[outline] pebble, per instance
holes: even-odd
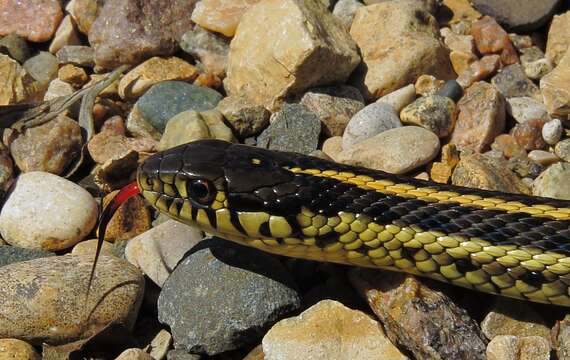
[[[468,315],[466,311],[456,305],[443,293],[425,285],[413,276],[397,273],[360,269],[350,270],[349,279],[353,285],[367,302],[384,327],[387,334],[399,347],[414,355],[418,359],[444,358],[451,359],[485,359],[485,350],[486,340],[475,322]]]
[[[507,159],[514,158],[512,157],[526,156],[526,152],[523,146],[520,145],[515,137],[509,134],[502,134],[497,136],[491,146],[492,150],[501,152],[503,156]]]
[[[126,258],[129,262],[138,267],[156,284],[161,287],[177,264],[190,249],[201,241],[203,237],[201,231],[197,228],[186,225],[174,220],[169,220],[131,239],[127,244],[125,251]]]
[[[467,88],[476,82],[484,80],[496,74],[496,72],[500,69],[501,65],[500,57],[497,55],[486,55],[479,60],[472,63],[469,68],[459,75],[457,81],[463,88]]]
[[[11,157],[8,150],[4,145],[0,145],[0,191],[8,191],[13,182],[14,169],[14,165]]]
[[[63,46],[68,45],[80,45],[81,43],[73,20],[70,15],[66,15],[59,25],[52,41],[49,47],[49,53],[56,54]]]
[[[43,100],[46,101],[52,100],[60,97],[72,95],[75,90],[74,87],[70,84],[59,79],[53,79],[49,84],[46,92],[45,92]],[[73,105],[70,110],[77,114],[77,107]]]
[[[199,111],[205,111],[214,108],[222,98],[221,94],[214,90],[207,88],[200,87],[180,81],[165,81],[152,86],[144,95],[140,97],[135,106],[140,112],[144,119],[160,132],[164,132],[167,122],[173,117],[181,112],[190,110]]]
[[[243,95],[255,104],[261,104],[273,112],[280,108],[285,98],[303,93],[308,88],[334,83],[344,83],[360,61],[356,45],[342,25],[320,1],[283,0],[278,2],[260,2],[244,14],[234,37],[231,42],[231,54],[229,58],[227,76],[224,85],[229,95]]]
[[[456,51],[451,51],[450,56],[450,60],[453,68],[456,73],[460,74],[468,70],[472,64],[478,60],[478,57],[472,54],[464,52]]]
[[[27,43],[25,39],[13,33],[5,36],[0,39],[0,52],[10,56],[13,59],[17,61],[22,64],[31,57],[31,50]]]
[[[434,94],[438,92],[440,88],[444,85],[445,81],[437,79],[437,78],[431,75],[424,74],[424,75],[419,76],[414,85],[415,87],[416,94],[422,96],[426,96]]]
[[[453,100],[447,97],[436,95],[429,95],[420,98],[404,108],[400,114],[400,118],[403,124],[417,125],[433,132],[440,138],[445,138],[452,132],[457,116],[457,109]]]
[[[0,360],[39,360],[42,358],[31,345],[21,340],[17,339],[0,339]]]
[[[103,164],[110,160],[122,158],[127,153],[131,151],[146,152],[152,152],[156,150],[157,145],[153,140],[145,138],[128,138],[122,133],[116,133],[112,131],[102,131],[98,133],[88,142],[87,147],[90,155],[95,162],[99,164]]]
[[[53,120],[41,125],[28,129],[10,143],[10,152],[16,164],[23,172],[38,171],[50,172],[57,175],[62,174],[77,156],[81,149],[82,144],[81,129],[77,122],[70,118],[64,115],[60,115]]]
[[[82,241],[75,245],[71,251],[71,255],[81,256],[82,255],[89,255],[94,256],[96,252],[98,241],[97,239],[88,240]],[[100,256],[111,256],[120,257],[114,245],[107,241],[104,241],[101,247]]]
[[[514,97],[507,99],[507,104],[506,109],[509,115],[510,115],[519,123],[523,123],[529,120],[534,119],[541,119],[544,121],[550,120],[547,110],[543,103],[530,97]]]
[[[559,199],[570,200],[570,184],[567,180],[570,176],[570,164],[564,162],[560,162],[550,166],[533,182],[532,193],[535,196],[549,197]]]
[[[523,52],[524,50],[533,46],[533,42],[532,37],[528,35],[524,35],[513,33],[508,33],[509,37],[511,41],[515,47],[519,52]]]
[[[489,342],[486,352],[487,360],[547,360],[551,359],[550,352],[551,354],[550,346],[547,340],[538,336],[530,336],[522,337],[507,335],[499,335]]]
[[[440,143],[438,137],[430,131],[420,127],[412,126],[406,126],[385,131],[361,142],[348,149],[343,146],[343,150],[336,158],[337,161],[351,165],[362,166],[387,172],[397,174],[402,174],[418,168],[428,163],[436,157],[440,148]]]
[[[448,50],[439,37],[437,22],[429,13],[405,3],[388,1],[361,8],[357,12],[350,30],[351,36],[357,43],[363,57],[363,62],[353,76],[354,82],[367,99],[376,99],[415,81],[422,74],[432,75],[439,79],[452,79],[454,75],[449,59]]]
[[[400,118],[392,105],[384,102],[375,102],[365,107],[354,115],[347,124],[343,134],[343,149],[347,150],[359,143],[391,129],[397,128],[402,126]]]
[[[229,43],[228,39],[208,31],[196,25],[193,29],[185,32],[181,39],[180,44],[181,49],[196,59],[198,59],[207,71],[219,76],[225,76],[229,50]]]
[[[66,82],[72,85],[76,88],[80,88],[87,83],[90,79],[84,69],[75,65],[71,64],[67,64],[60,67],[58,71],[58,79],[62,81]]]
[[[153,339],[150,344],[150,355],[154,360],[158,360],[165,359],[166,355],[172,344],[172,336],[167,330],[161,329],[158,333]]]
[[[554,67],[551,61],[547,59],[541,49],[536,46],[532,46],[521,50],[522,54],[520,58],[525,74],[531,79],[535,80],[539,80],[547,74],[552,71],[553,67]]]
[[[159,151],[169,149],[182,144],[201,139],[217,139],[232,142],[236,141],[230,128],[224,124],[224,119],[221,113],[215,109],[199,112],[190,110],[179,113],[169,120],[167,124],[162,137],[158,146]]]
[[[128,328],[132,328],[137,315],[144,287],[144,279],[140,272],[126,261],[106,256],[99,258],[95,278],[86,304],[85,293],[93,260],[93,256],[59,256],[37,259],[5,266],[0,268],[0,295],[3,300],[3,305],[0,309],[0,337],[16,337],[37,346],[44,342],[49,344],[70,342],[79,338],[86,331],[92,331],[112,322],[122,323]],[[86,310],[89,310],[88,322],[86,322]]]
[[[520,64],[514,64],[506,67],[500,72],[492,78],[492,83],[501,93],[505,98],[520,97],[531,97],[536,98],[540,96],[540,92],[538,88],[525,74]]]
[[[55,254],[48,251],[36,249],[28,249],[20,247],[3,245],[0,248],[0,267],[15,263],[26,261],[34,259],[52,256]]]
[[[324,141],[322,147],[322,151],[328,156],[333,159],[335,159],[342,150],[342,142],[343,140],[341,136],[335,136],[329,138]]]
[[[194,66],[179,58],[175,57],[170,57],[166,58],[160,57],[153,57],[134,68],[121,78],[118,87],[119,94],[122,99],[135,99],[141,96],[152,86],[160,82],[171,80],[190,82],[198,76],[198,70]]]
[[[218,103],[216,108],[225,118],[236,135],[241,138],[245,138],[259,134],[264,129],[269,125],[270,112],[263,106],[252,103],[246,98],[238,95],[239,96],[229,96],[224,98]]]
[[[446,12],[442,11],[438,15],[438,20],[443,24],[448,23],[452,25],[460,23],[467,23],[470,25],[474,21],[478,19],[483,15],[473,8],[469,0],[444,0],[443,5],[444,3],[445,8],[450,9]]]
[[[250,9],[250,8],[261,0],[203,0],[197,3],[191,17],[192,20],[201,27],[211,31],[220,33],[228,37],[233,37],[237,27],[244,13]]]
[[[48,82],[56,78],[58,70],[59,64],[57,59],[55,56],[48,52],[41,51],[36,55],[29,58],[23,65],[24,69],[36,80],[42,82]]]
[[[560,116],[567,117],[570,113],[570,55],[568,52],[560,61],[557,67],[553,69],[550,73],[544,76],[540,81],[540,89],[542,93],[543,100],[549,113],[553,116]]]
[[[43,42],[51,39],[63,17],[63,13],[61,7],[60,2],[56,0],[46,0],[28,1],[24,2],[17,0],[5,0],[0,3],[0,37],[14,32],[32,42]]]
[[[6,55],[0,54],[0,77],[2,80],[2,86],[0,86],[0,105],[7,105],[19,103],[25,100],[28,95],[28,88],[26,82],[31,82],[32,79],[26,72],[18,62]]]
[[[450,143],[455,144],[459,150],[470,149],[476,152],[483,152],[487,150],[495,137],[502,133],[505,128],[505,100],[494,86],[485,82],[477,82],[467,89],[464,96],[458,103],[458,115],[454,131],[452,132]]]
[[[500,191],[510,193],[519,193],[528,194],[529,190],[516,175],[508,167],[506,161],[481,154],[475,154],[463,157],[458,164],[455,169],[452,176],[452,184],[454,185],[474,188],[486,190]]]
[[[105,3],[98,0],[71,0],[66,7],[66,11],[73,17],[77,24],[78,29],[85,35],[89,34],[89,32],[93,23],[96,19]]]
[[[361,94],[356,88],[348,86],[341,86],[339,87],[325,87],[312,89],[305,93],[301,99],[300,103],[316,114],[322,124],[322,129],[325,136],[341,136],[353,116],[364,108],[364,100]]]
[[[308,154],[317,149],[319,137],[321,130],[321,124],[317,116],[303,105],[297,104],[285,104],[280,112],[274,113],[274,119],[269,126],[261,133],[257,139],[257,146],[274,150],[299,152],[297,153]]]
[[[29,172],[20,175],[13,190],[4,205],[0,213],[0,230],[3,239],[11,245],[27,248],[54,251],[65,249],[71,247],[81,240],[91,231],[97,220],[98,211],[96,202],[88,192],[74,183],[52,174],[43,172]]]
[[[153,359],[150,354],[140,349],[136,348],[132,348],[124,351],[114,360],[153,360]]]
[[[109,242],[118,242],[122,240],[128,240],[147,231],[151,228],[151,216],[147,205],[142,197],[132,197],[119,206],[113,217],[108,223],[104,239]],[[105,206],[113,199],[119,190],[112,191],[103,198],[103,205]],[[119,188],[127,184],[122,184],[116,187]],[[131,173],[126,171],[123,173]],[[128,176],[126,180],[128,181]]]
[[[300,308],[300,299],[293,280],[287,271],[275,257],[251,248],[215,238],[201,243],[203,248],[193,253],[180,262],[165,283],[158,299],[158,317],[160,322],[170,327],[176,348],[195,353],[212,355],[235,349],[248,344],[255,344],[263,334],[262,329],[275,323],[279,318]]]
[[[551,19],[561,2],[561,0],[549,0],[525,2],[514,0],[473,0],[473,6],[482,13],[495,18],[499,20],[501,24],[510,30],[517,32],[529,32],[537,29],[546,23]]]
[[[542,136],[542,128],[545,124],[545,120],[539,119],[532,119],[522,123],[518,123],[515,127],[511,129],[511,133],[516,140],[518,144],[522,146],[526,150],[539,150],[544,148],[547,145]]]
[[[553,153],[548,151],[538,150],[534,150],[528,153],[528,158],[536,163],[537,163],[544,166],[548,166],[555,163],[560,161],[560,158]]]
[[[555,153],[558,157],[567,162],[570,162],[570,139],[566,139],[557,143],[554,150]]]
[[[501,61],[504,65],[509,65],[517,63],[519,61],[517,52],[506,31],[492,18],[488,16],[484,16],[484,17],[472,23],[472,27],[471,34],[474,38],[475,43],[480,53],[485,55],[494,54],[500,55]]]
[[[391,105],[397,113],[401,112],[403,108],[413,102],[416,98],[416,88],[414,84],[409,84],[409,85],[388,94],[384,96],[377,100],[377,102],[386,103]],[[429,76],[428,74],[424,76]]]
[[[83,67],[94,67],[94,52],[93,48],[88,46],[72,45],[65,45],[55,54],[60,64],[72,64]]]
[[[551,61],[554,66],[558,65],[558,64],[565,55],[570,44],[570,12],[567,12],[554,16],[550,25],[548,33],[548,38],[546,44],[546,58]]]
[[[291,359],[295,358],[316,359],[386,359],[403,360],[408,358],[399,351],[389,340],[378,321],[374,320],[368,315],[360,311],[351,309],[336,301],[330,300],[323,300],[302,313],[298,316],[282,320],[273,326],[263,338],[263,354],[266,359]]]
[[[186,350],[182,349],[173,349],[175,350],[170,350],[167,355],[167,360],[199,360],[203,359],[203,357],[197,354],[189,354]]]
[[[338,18],[346,28],[348,31],[352,24],[355,15],[357,10],[364,6],[360,1],[356,0],[340,0],[335,3],[332,13]]]
[[[459,153],[455,145],[451,144],[447,144],[442,147],[441,154],[441,161],[432,163],[430,169],[430,173],[427,180],[431,179],[436,182],[446,184],[450,179],[452,175],[453,170],[459,161]]]

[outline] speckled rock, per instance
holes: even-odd
[[[59,25],[56,32],[54,37],[49,47],[49,51],[53,54],[57,53],[63,46],[68,45],[80,45],[81,43],[79,36],[76,29],[74,21],[70,15],[66,15]]]
[[[0,38],[0,53],[8,55],[13,59],[17,61],[22,65],[31,55],[31,51],[25,39],[13,33]]]
[[[86,67],[94,67],[94,52],[93,48],[88,46],[74,45],[65,45],[55,54],[60,63],[64,64],[69,63],[79,66]]]
[[[213,355],[259,341],[264,329],[274,323],[283,316],[299,308],[300,302],[293,279],[276,258],[251,248],[241,246],[219,239],[201,242],[204,248],[193,253],[181,261],[165,283],[158,301],[158,320],[170,326],[176,348],[183,348],[194,353]]]
[[[449,56],[453,68],[456,73],[460,74],[468,70],[472,64],[478,60],[477,56],[473,54],[459,51],[451,51]]]
[[[554,116],[566,116],[570,114],[570,53],[567,53],[560,61],[560,62],[556,68],[540,80],[540,89],[542,93],[543,100],[550,114]]]
[[[546,44],[546,56],[555,66],[559,63],[564,55],[565,55],[570,44],[570,12],[568,11],[564,13],[554,16],[550,25],[548,33],[548,38]]]
[[[555,154],[560,158],[567,162],[570,162],[570,139],[565,139],[565,140],[558,142],[555,147]]]
[[[485,82],[478,82],[467,89],[464,96],[458,103],[458,115],[454,131],[451,136],[451,143],[455,144],[460,150],[467,149],[471,149],[477,152],[482,152],[487,150],[495,137],[504,131],[505,125],[505,100],[495,87]]]
[[[52,256],[55,254],[49,251],[34,249],[28,249],[14,246],[2,245],[0,248],[0,267],[15,263],[21,262],[34,259]]]
[[[506,111],[519,123],[523,123],[531,119],[541,119],[545,121],[551,120],[547,110],[543,103],[539,101],[529,97],[515,97],[507,99]]]
[[[222,98],[221,94],[214,90],[207,88],[200,87],[179,81],[165,81],[152,86],[137,102],[135,106],[144,118],[155,128],[162,133],[166,127],[166,123],[175,115],[187,110],[204,111],[214,108]]]
[[[324,300],[304,311],[299,316],[282,320],[273,326],[263,338],[263,352],[265,359],[290,359],[294,358],[335,359],[388,359],[401,360],[408,359],[390,341],[385,335],[381,325],[366,314],[359,311],[350,309],[338,302],[331,300]]]
[[[434,76],[426,74],[419,76],[414,85],[415,89],[417,95],[424,96],[431,95],[437,93],[443,85],[445,81],[438,79]]]
[[[108,224],[104,239],[109,242],[117,242],[123,240],[128,240],[145,232],[150,229],[152,220],[149,208],[142,197],[132,197],[123,203],[116,211],[113,217]],[[113,197],[117,194],[118,190],[112,191],[103,198],[103,206],[107,206]],[[128,177],[119,185],[114,188],[120,188],[130,181]],[[130,171],[121,171],[120,175],[128,174],[135,171],[136,167]]]
[[[364,101],[361,95],[357,89],[349,86],[340,86],[338,87],[325,87],[312,89],[303,96],[300,103],[317,115],[321,122],[323,131],[326,137],[335,136],[341,136],[352,117],[364,107]]]
[[[11,245],[34,249],[41,249],[53,251],[65,249],[74,245],[88,234],[96,223],[98,214],[97,203],[87,191],[72,182],[49,173],[39,172],[28,172],[20,175],[12,192],[5,203],[0,213],[0,230],[3,239]]]
[[[542,136],[542,128],[545,123],[545,121],[541,119],[531,119],[525,122],[517,124],[514,128],[511,129],[510,133],[514,136],[518,143],[520,145],[526,150],[536,150],[543,149],[546,145],[546,144]]]
[[[566,315],[562,320],[556,322],[556,323],[552,330],[552,338],[557,346],[556,347],[556,352],[558,356],[558,359],[568,359],[570,355],[570,316]]]
[[[348,149],[345,149],[337,156],[336,160],[343,163],[371,168],[385,171],[391,173],[402,174],[422,166],[435,158],[439,151],[440,145],[438,137],[433,133],[420,127],[412,126],[407,126],[388,130],[370,138],[360,142]]]
[[[570,200],[570,184],[567,180],[570,175],[570,164],[564,162],[560,162],[552,165],[545,170],[533,183],[533,195],[538,196],[549,197],[567,200]]]
[[[11,33],[15,33],[33,42],[43,42],[51,39],[55,31],[63,16],[60,2],[56,0],[43,0],[24,2],[17,0],[2,0],[0,3],[0,37]]]
[[[348,123],[343,134],[343,149],[346,150],[363,141],[391,129],[397,128],[402,126],[399,116],[392,105],[384,102],[376,102],[365,107],[353,116]]]
[[[208,30],[220,33],[228,37],[234,36],[237,27],[244,13],[261,0],[203,0],[197,3],[191,18],[196,24]]]
[[[515,0],[473,0],[474,7],[482,13],[495,18],[504,26],[508,29],[515,32],[530,32],[538,28],[549,21],[561,2],[561,0],[548,0],[536,2],[523,2]]]
[[[520,64],[514,64],[506,67],[500,72],[492,78],[492,83],[502,93],[505,98],[518,97],[531,97],[536,98],[540,96],[540,92],[538,88],[525,74]]]
[[[517,63],[519,59],[518,58],[517,52],[510,39],[507,33],[492,17],[484,16],[484,17],[474,22],[473,21],[471,32],[474,38],[477,48],[481,54],[487,55],[492,54],[497,54],[501,56],[501,61],[504,65],[508,65]]]
[[[161,329],[152,340],[150,344],[150,351],[149,355],[151,356],[153,360],[160,360],[165,359],[168,351],[171,347],[172,343],[172,336],[166,329]]]
[[[0,360],[39,360],[42,358],[31,345],[21,340],[15,339],[0,339]]]
[[[554,66],[551,61],[552,60],[547,59],[541,49],[536,46],[534,46],[521,50],[522,54],[520,58],[525,74],[531,79],[535,80],[539,80],[547,74],[553,70]]]
[[[93,256],[60,256],[32,260],[6,266],[0,268],[0,297],[2,304],[0,308],[0,337],[15,337],[37,345],[45,342],[49,344],[69,342],[94,331],[112,322],[123,323],[129,328],[134,324],[144,289],[144,279],[140,272],[126,261],[104,256],[99,259],[95,278],[87,302],[84,296],[89,276],[93,260]]]
[[[347,29],[350,29],[356,12],[358,9],[364,6],[361,1],[355,0],[338,0],[335,4],[332,12],[343,24]]]
[[[261,132],[269,123],[270,112],[265,107],[251,103],[248,99],[242,96],[229,96],[222,99],[218,104],[216,108],[222,114],[238,137],[244,138],[255,135]]]
[[[441,138],[447,137],[452,131],[454,127],[457,114],[457,109],[455,103],[450,99],[446,97],[437,95],[429,95],[418,99],[403,109],[400,114],[400,118],[403,124],[417,125],[431,131]]]
[[[460,74],[456,81],[464,88],[469,88],[474,82],[485,80],[490,77],[494,75],[501,67],[501,63],[499,55],[486,55],[479,60],[472,63],[467,70]]]
[[[243,95],[256,104],[262,104],[272,111],[278,110],[287,96],[300,94],[308,88],[333,83],[344,83],[360,61],[356,46],[342,25],[320,1],[284,0],[272,0],[259,3],[244,14],[234,37],[231,42],[227,76],[224,86],[230,95]]]
[[[257,146],[274,150],[290,151],[308,154],[317,149],[318,141],[321,128],[321,124],[317,116],[303,105],[297,104],[285,104],[280,112],[275,114],[273,119],[269,127],[265,129],[257,139]]]
[[[28,96],[28,89],[33,80],[33,79],[19,63],[7,55],[0,54],[0,77],[1,81],[0,86],[0,105],[6,105],[19,103],[25,100]]]
[[[100,12],[104,4],[104,1],[98,0],[72,0],[66,5],[66,10],[73,18],[76,21],[78,29],[84,34],[88,35],[93,23],[96,19]]]
[[[431,164],[429,178],[436,182],[446,184],[452,176],[453,170],[459,161],[459,153],[455,145],[451,144],[447,144],[442,147],[441,152],[441,161],[434,162]]]
[[[551,352],[549,342],[542,337],[536,336],[530,336],[522,337],[507,335],[500,335],[491,340],[486,350],[487,360],[547,360],[551,359],[550,352]]]
[[[129,241],[125,250],[125,255],[127,260],[139,268],[154,282],[161,287],[177,264],[182,259],[183,255],[195,245],[202,240],[203,236],[201,230],[181,223],[174,220],[170,220],[159,225],[144,233],[137,236]]]
[[[84,69],[75,65],[71,64],[67,64],[60,67],[58,71],[58,79],[59,79],[72,85],[77,88],[80,88],[87,83],[90,79]]]
[[[42,82],[48,82],[56,78],[58,70],[59,64],[57,58],[49,52],[40,51],[37,55],[33,56],[26,61],[23,66],[30,75],[36,80]]]
[[[225,38],[203,29],[199,26],[195,26],[194,29],[187,31],[181,38],[180,46],[184,51],[200,61],[201,64],[210,72],[219,76],[224,76],[226,72],[228,54],[229,52],[229,41]]]
[[[441,23],[448,23],[453,26],[454,24],[467,23],[470,25],[472,21],[479,19],[482,15],[476,10],[472,6],[469,0],[443,0],[443,5],[450,11],[438,13],[438,18]]]
[[[81,131],[80,127],[76,121],[64,115],[60,115],[52,121],[46,123],[42,125],[28,129],[26,131],[11,142],[10,147],[11,154],[14,159],[16,164],[23,172],[38,171],[43,171],[56,174],[60,174],[64,172],[68,166],[80,152],[82,144]]]

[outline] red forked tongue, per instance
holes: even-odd
[[[96,266],[104,240],[107,226],[114,214],[120,206],[130,198],[140,193],[140,190],[136,181],[135,180],[122,188],[103,210],[99,218],[98,233],[98,239],[95,257],[89,279],[87,293],[87,299],[88,297],[95,271]]]

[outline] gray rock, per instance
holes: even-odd
[[[30,58],[31,52],[26,40],[22,37],[14,33],[12,33],[0,39],[0,53],[8,55],[12,58],[16,60],[22,65],[26,60]]]
[[[149,122],[152,126],[162,133],[166,126],[167,121],[176,115],[186,110],[203,111],[214,108],[222,98],[221,94],[214,90],[178,81],[164,81],[153,86],[139,99],[135,105],[145,120]]]
[[[269,123],[270,112],[266,108],[261,105],[251,103],[247,98],[240,96],[228,96],[221,100],[215,108],[222,113],[224,117],[229,123],[236,134],[242,138],[246,138],[250,136],[256,135],[264,129]]]
[[[381,133],[391,129],[397,128],[402,126],[400,119],[393,106],[388,103],[382,102],[376,102],[365,107],[353,116],[346,127],[343,136],[343,149],[347,150],[360,142],[373,137]]]
[[[38,54],[28,59],[23,65],[25,69],[35,80],[46,83],[56,78],[57,77],[58,67],[59,66],[57,58],[53,55],[51,53],[43,51]]]
[[[562,135],[563,129],[562,122],[558,119],[554,119],[543,125],[542,131],[542,136],[544,140],[547,144],[552,145],[556,144],[560,139]]]
[[[515,32],[529,32],[539,28],[550,20],[558,8],[562,0],[556,0],[526,1],[512,0],[472,0],[473,6],[482,13],[493,17],[502,25],[506,28]]]
[[[408,124],[417,125],[435,133],[438,137],[443,138],[447,137],[453,129],[457,115],[457,108],[453,100],[447,97],[436,95],[427,95],[419,98],[404,108],[400,114],[400,119],[403,124]]]
[[[321,123],[316,115],[307,109],[304,105],[296,104],[285,104],[280,111],[274,114],[274,119],[270,125],[257,139],[257,146],[273,150],[290,151],[308,154],[317,149],[318,142],[321,129]]]
[[[28,249],[19,247],[4,245],[0,247],[0,267],[8,265],[14,263],[21,262],[38,258],[47,257],[55,255],[54,253],[48,251],[37,249]]]
[[[181,38],[180,47],[187,53],[201,62],[208,71],[217,75],[224,75],[226,70],[228,53],[229,53],[229,40],[212,32],[206,30],[197,25],[193,29],[186,32]]]
[[[540,93],[539,89],[525,74],[520,64],[514,64],[503,68],[503,70],[493,77],[491,81],[505,98],[518,97],[531,97],[536,98]]]
[[[293,279],[277,259],[260,251],[232,243],[222,239],[214,238],[202,242],[199,249],[181,261],[164,285],[158,301],[158,315],[159,321],[170,326],[176,348],[183,348],[189,352],[213,355],[258,342],[267,327],[273,324],[283,316],[299,308],[300,299]]]
[[[172,349],[174,350],[170,350],[167,354],[167,360],[201,360],[203,357],[197,354],[191,354],[186,351],[187,350],[181,349]]]
[[[357,10],[365,5],[360,1],[356,0],[338,0],[334,6],[332,13],[345,25],[348,30],[352,24],[353,19]]]
[[[543,103],[530,97],[515,97],[507,99],[507,103],[506,110],[517,122],[522,123],[532,119],[541,119],[547,121],[550,119],[547,109]]]
[[[88,46],[70,45],[66,45],[59,50],[56,54],[58,61],[62,64],[73,64],[78,66],[87,67],[94,67],[94,52],[93,48]]]
[[[533,183],[533,195],[538,196],[549,197],[566,200],[570,200],[570,183],[568,180],[570,177],[570,163],[561,162],[552,165],[545,170]]]

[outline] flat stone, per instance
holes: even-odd
[[[492,84],[502,93],[505,98],[518,97],[531,97],[536,98],[540,96],[540,93],[538,88],[525,74],[520,64],[514,64],[506,67],[500,72],[492,78]]]
[[[557,143],[555,147],[555,154],[560,158],[567,162],[570,162],[570,139],[566,139]]]
[[[471,33],[473,35],[477,48],[481,54],[489,55],[490,54],[499,54],[504,65],[509,65],[517,63],[519,59],[518,58],[517,52],[510,39],[507,33],[492,17],[484,16],[484,17],[474,22],[472,26]]]
[[[238,137],[245,138],[258,134],[269,125],[269,121],[270,113],[264,106],[251,103],[248,99],[242,96],[229,96],[222,99],[215,108],[222,113],[222,114]]]
[[[409,84],[409,85],[388,94],[384,96],[376,101],[389,104],[395,109],[396,113],[400,113],[402,109],[411,103],[416,99],[416,88],[414,84]]]
[[[342,151],[342,142],[343,140],[341,136],[335,136],[329,138],[324,141],[322,146],[322,150],[326,155],[335,160],[340,152]]]
[[[59,79],[72,85],[77,88],[80,88],[87,83],[90,79],[84,69],[75,65],[71,64],[66,64],[59,68],[58,73],[58,79]]]
[[[56,0],[20,1],[18,0],[2,0],[0,3],[0,36],[7,35],[14,32],[32,42],[42,42],[50,40],[63,17],[60,1]]]
[[[57,77],[58,67],[59,66],[57,58],[49,52],[41,51],[36,55],[28,59],[23,65],[27,72],[36,80],[42,82],[49,82]]]
[[[542,136],[542,128],[546,122],[541,119],[531,119],[525,122],[517,124],[510,132],[520,145],[526,150],[536,150],[543,149],[546,145],[546,144]]]
[[[244,13],[261,0],[204,0],[197,3],[191,17],[192,21],[204,28],[208,30],[220,33],[228,37],[234,36],[237,27]]]
[[[0,213],[0,230],[3,239],[11,245],[34,249],[42,249],[52,251],[62,250],[71,247],[81,240],[91,231],[97,220],[98,211],[96,202],[88,192],[74,183],[52,174],[41,172],[28,172],[20,175],[12,192],[6,201]]]
[[[421,74],[428,74],[444,80],[456,77],[450,65],[448,50],[438,36],[438,28],[436,20],[427,12],[403,3],[395,2],[383,2],[361,8],[357,12],[350,30],[351,36],[357,43],[363,57],[363,61],[353,76],[353,82],[367,99],[376,99],[415,81]]]
[[[349,30],[352,24],[356,11],[360,8],[364,6],[360,1],[356,0],[340,0],[335,3],[332,13],[343,23],[347,30]]]
[[[56,32],[54,37],[49,47],[49,53],[56,54],[63,46],[68,45],[80,45],[81,43],[79,36],[76,29],[74,21],[70,15],[66,15],[59,25]]]
[[[473,0],[473,5],[477,10],[486,15],[493,17],[502,25],[508,29],[515,32],[530,32],[537,29],[546,23],[551,19],[561,2],[560,0],[548,0],[536,2],[535,1],[523,2],[515,0]]]
[[[125,251],[125,256],[128,261],[139,268],[156,284],[161,287],[164,283],[177,264],[190,249],[201,241],[203,237],[201,230],[181,223],[174,220],[169,220],[131,239],[127,244]]]
[[[60,64],[73,64],[78,66],[87,67],[92,67],[95,65],[94,60],[94,52],[93,48],[88,46],[72,45],[65,45],[55,54]]]
[[[316,114],[308,110],[304,105],[296,104],[285,104],[279,112],[275,113],[273,121],[261,134],[257,139],[257,146],[274,150],[298,152],[304,154],[308,154],[317,149],[318,142],[321,129],[321,123]]]
[[[547,360],[551,359],[550,354],[551,350],[548,341],[541,337],[537,336],[531,336],[521,337],[509,335],[500,335],[492,339],[488,345],[486,352],[487,360]]]
[[[52,256],[55,254],[49,251],[34,249],[28,249],[14,246],[2,245],[0,248],[0,267],[15,263],[26,261],[34,259]]]
[[[343,134],[343,142],[342,147],[346,150],[363,141],[391,129],[397,128],[402,126],[399,116],[392,105],[384,102],[376,102],[365,107],[354,115],[349,121]]]
[[[566,116],[570,114],[570,53],[567,53],[560,61],[557,67],[548,74],[543,77],[540,81],[540,88],[544,103],[552,116]]]
[[[263,354],[266,359],[313,358],[318,354],[318,358],[327,359],[353,358],[358,359],[408,359],[390,341],[386,336],[381,325],[366,314],[360,311],[349,309],[339,302],[331,300],[323,300],[303,312],[299,316],[282,320],[273,326],[263,338]]]
[[[360,61],[356,45],[341,24],[320,1],[285,0],[280,2],[273,1],[261,2],[245,13],[230,46],[230,53],[228,65],[228,73],[224,86],[230,95],[243,95],[256,104],[262,104],[271,111],[276,111],[287,97],[299,94],[312,87],[334,83],[344,83]]]
[[[169,326],[172,331],[175,347],[189,352],[212,355],[238,348],[248,344],[255,344],[264,333],[263,329],[273,324],[280,318],[298,309],[300,305],[300,299],[294,281],[282,264],[274,257],[263,252],[219,239],[202,241],[203,248],[193,253],[181,261],[165,283],[158,299],[158,317],[160,322]]]
[[[204,29],[199,26],[195,26],[192,30],[185,32],[181,39],[180,44],[181,49],[189,54],[200,62],[205,68],[209,72],[219,76],[225,76],[228,58],[229,48],[229,43],[228,39],[210,32]]]
[[[570,175],[570,164],[564,162],[560,162],[552,165],[545,170],[533,183],[532,192],[534,196],[548,197],[566,200],[570,200],[570,184],[567,180]]]
[[[453,129],[457,115],[457,109],[454,101],[446,97],[435,95],[430,95],[418,99],[403,109],[400,114],[400,118],[403,124],[418,125],[434,133],[440,138],[444,138],[448,136]]]
[[[560,158],[553,153],[548,151],[538,150],[534,150],[528,153],[528,158],[533,161],[539,164],[544,166],[548,166],[555,163],[560,161]]]
[[[28,88],[33,81],[32,77],[26,73],[26,71],[18,62],[6,55],[0,54],[0,105],[7,105],[19,103],[25,100],[28,96]]]
[[[13,33],[5,36],[0,39],[0,53],[8,55],[13,59],[17,61],[22,65],[27,59],[31,57],[31,51],[29,46],[24,38]]]
[[[151,359],[161,360],[166,358],[168,350],[171,348],[172,342],[172,336],[167,330],[161,329],[157,334],[152,340],[150,344],[150,351],[149,355],[153,358]]]
[[[155,56],[167,56],[173,54],[178,48],[178,42],[183,34],[193,25],[189,15],[194,9],[196,0],[152,0],[141,2],[137,0],[107,0],[89,31],[89,43],[94,47],[96,64],[104,68],[113,68],[123,64],[139,64],[145,59]]]
[[[495,87],[485,82],[477,82],[466,90],[465,94],[462,99],[458,102],[458,115],[454,131],[452,133],[450,142],[456,145],[459,150],[471,149],[477,152],[483,152],[487,150],[495,137],[502,133],[505,128],[505,100]]]
[[[433,160],[439,151],[440,145],[438,137],[433,133],[420,127],[412,126],[406,126],[388,130],[370,138],[360,142],[348,149],[344,149],[335,159],[340,162],[352,165],[361,166],[384,171],[396,174],[402,174],[420,167]]]
[[[39,360],[42,358],[31,345],[21,340],[17,339],[0,339],[0,359],[5,360],[13,359],[20,360]]]
[[[479,81],[485,80],[496,74],[496,73],[501,67],[500,55],[486,55],[479,60],[472,63],[469,68],[459,75],[457,81],[462,87],[466,89],[476,82]]]
[[[522,123],[532,119],[540,119],[546,121],[550,120],[547,109],[543,103],[533,98],[527,97],[515,97],[507,99],[506,109],[509,115],[511,115],[517,122]]]
[[[557,65],[565,55],[570,44],[570,10],[562,14],[555,15],[552,20],[548,33],[548,38],[546,44],[546,57],[555,65]]]

